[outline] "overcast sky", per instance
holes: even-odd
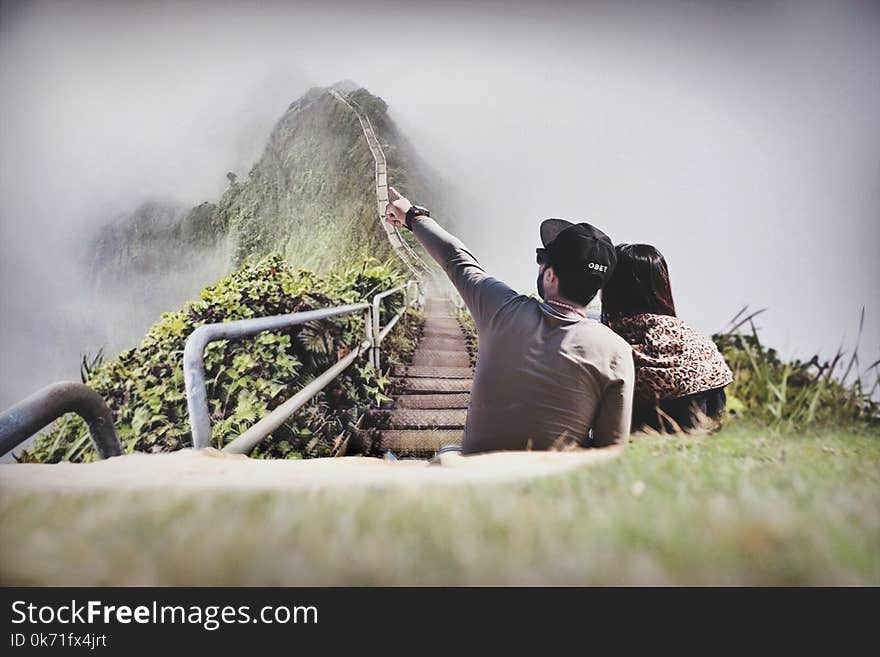
[[[220,196],[229,170],[245,175],[275,120],[306,88],[351,78],[388,101],[394,118],[428,162],[477,200],[458,221],[464,238],[489,269],[525,292],[533,292],[538,222],[549,215],[588,220],[619,241],[654,243],[668,258],[680,315],[706,332],[718,331],[743,304],[771,309],[761,319],[767,340],[787,353],[830,355],[845,336],[852,342],[861,306],[867,306],[867,328],[861,344],[865,360],[880,356],[880,112],[880,8],[876,2],[429,3],[396,2],[335,4],[327,2],[3,2],[0,20],[0,254],[3,379],[24,379],[32,368],[47,382],[63,371],[50,362],[34,324],[74,322],[92,328],[98,343],[114,337],[94,316],[98,303],[79,288],[70,255],[86,228],[146,198],[165,198],[191,205]],[[1,402],[12,402],[8,382]],[[68,376],[76,373],[76,351]]]

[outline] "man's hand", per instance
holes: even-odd
[[[405,220],[408,210],[412,207],[412,203],[407,199],[399,194],[393,187],[389,187],[389,202],[386,207],[385,212],[385,221],[397,227],[405,227]]]

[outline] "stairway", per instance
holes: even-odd
[[[371,411],[373,426],[379,428],[372,448],[380,453],[390,451],[399,457],[431,457],[442,445],[461,444],[472,380],[472,369],[465,339],[453,305],[446,297],[431,296],[425,302],[425,324],[411,364],[407,366],[395,368],[393,372],[394,388],[403,392],[395,396],[392,408]]]
[[[466,342],[453,305],[447,298],[436,292],[427,299],[425,306],[425,326],[412,363],[408,366],[395,368],[392,376],[394,389],[404,391],[396,396],[390,408],[373,409],[369,411],[365,431],[357,431],[347,449],[352,453],[389,452],[406,457],[431,457],[442,445],[461,444],[472,378],[472,370]],[[369,116],[349,97],[336,89],[329,89],[330,93],[353,112],[358,120],[375,164],[375,184],[378,218],[395,253],[416,278],[423,280],[437,270],[427,264],[403,238],[398,229],[384,221],[384,212],[389,199],[388,175],[386,158]]]

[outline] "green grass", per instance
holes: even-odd
[[[840,346],[832,359],[823,359],[817,354],[808,360],[783,361],[774,349],[762,343],[753,321],[763,310],[749,313],[746,306],[734,317],[728,330],[712,336],[734,373],[734,381],[727,389],[729,411],[775,429],[791,431],[816,425],[855,426],[880,426],[880,359],[863,368],[857,348],[848,354]],[[858,345],[864,325],[864,308],[861,314],[856,342]]]
[[[757,585],[880,584],[880,437],[875,433],[817,429],[800,434],[771,432],[736,423],[709,437],[639,436],[616,461],[566,475],[520,483],[403,491],[369,489],[361,492],[169,494],[30,496],[4,499],[0,504],[2,584],[212,584],[216,585],[505,584],[752,584]]]

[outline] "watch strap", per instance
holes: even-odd
[[[412,232],[412,219],[417,216],[426,216],[430,217],[430,211],[422,206],[412,205],[407,212],[405,216],[405,224],[408,229]]]

